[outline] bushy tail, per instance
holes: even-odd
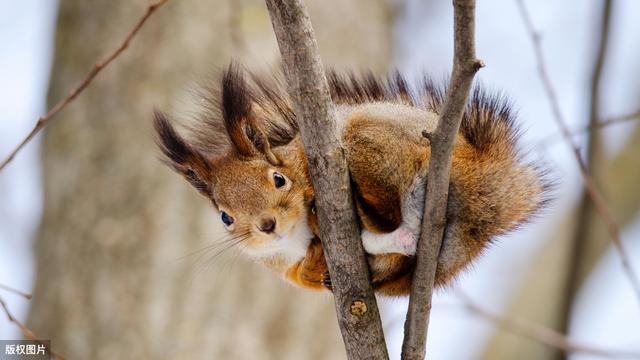
[[[517,146],[519,135],[510,103],[502,96],[488,93],[476,86],[472,94],[461,125],[459,137],[454,149],[445,236],[441,251],[436,278],[437,284],[443,284],[465,267],[497,236],[504,234],[517,228],[532,218],[547,202],[550,183],[544,170],[539,166],[526,160]]]

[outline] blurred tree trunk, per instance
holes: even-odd
[[[264,4],[260,1],[184,0],[170,2],[152,17],[125,54],[99,76],[95,83],[46,129],[43,146],[44,212],[36,247],[37,277],[28,325],[39,335],[53,341],[54,349],[73,359],[334,359],[344,357],[331,297],[291,288],[265,269],[251,264],[232,249],[226,256],[211,258],[216,252],[210,249],[191,256],[183,256],[213,243],[222,236],[214,210],[187,184],[158,161],[149,119],[154,104],[181,114],[193,112],[187,92],[204,75],[224,66],[233,56],[251,66],[277,64],[277,51]],[[113,49],[148,5],[147,1],[107,1],[61,0],[60,5],[56,49],[49,95],[50,103],[65,96],[74,83],[83,77],[97,59]],[[385,0],[344,1],[308,2],[325,63],[340,68],[370,68],[377,72],[385,71],[390,57],[390,26],[392,14]]]

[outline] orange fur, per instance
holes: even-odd
[[[285,278],[292,283],[301,287],[319,290],[320,289],[326,289],[323,281],[328,273],[328,268],[324,256],[322,246],[319,239],[315,238],[311,243],[304,258],[287,269],[285,273]]]

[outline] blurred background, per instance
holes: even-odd
[[[15,316],[69,359],[337,359],[345,358],[331,296],[293,288],[262,267],[248,262],[237,250],[220,247],[221,230],[212,208],[185,182],[160,163],[152,139],[150,114],[155,105],[186,121],[198,109],[192,89],[206,83],[234,57],[253,69],[265,69],[278,62],[278,52],[264,3],[257,0],[172,0],[149,19],[129,48],[0,173],[0,283],[33,293],[32,301],[0,289],[0,295]],[[597,348],[640,352],[640,305],[602,223],[584,193],[576,161],[560,135],[538,75],[531,41],[514,0],[477,1],[477,56],[488,65],[476,76],[485,86],[505,92],[513,100],[524,130],[522,145],[532,157],[546,164],[557,181],[556,200],[531,224],[503,238],[450,288],[438,291],[432,311],[427,356],[437,359],[550,359],[562,356],[556,349],[502,327],[465,307],[464,293],[484,309],[569,334],[571,340]],[[526,1],[535,27],[540,33],[548,70],[564,115],[617,222],[636,274],[640,273],[640,129],[637,118],[590,132],[579,131],[591,123],[639,112],[640,106],[640,2],[633,0],[545,1]],[[149,5],[149,1],[0,0],[0,157],[4,157],[26,135],[39,116],[68,93],[99,59],[116,47]],[[306,1],[325,65],[344,70],[370,69],[379,74],[398,68],[417,81],[423,72],[440,79],[449,75],[452,57],[452,10],[450,1],[398,0]],[[399,359],[406,300],[380,298],[382,317],[392,358]],[[21,339],[20,330],[0,313],[0,339]],[[596,62],[605,19],[610,19],[600,72]],[[570,359],[594,359],[599,357],[576,353]]]

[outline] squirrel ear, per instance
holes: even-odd
[[[232,62],[222,76],[222,112],[225,126],[231,141],[238,152],[241,156],[246,157],[264,156],[266,160],[275,165],[280,163],[273,153],[267,137],[257,123],[255,115],[252,111],[252,106],[255,101],[255,97],[251,92],[238,65]]]
[[[212,169],[211,164],[203,155],[186,143],[182,137],[177,132],[170,123],[165,114],[156,110],[154,113],[154,125],[157,135],[156,142],[165,157],[165,162],[177,172],[181,174],[202,194],[212,199],[211,175]]]

